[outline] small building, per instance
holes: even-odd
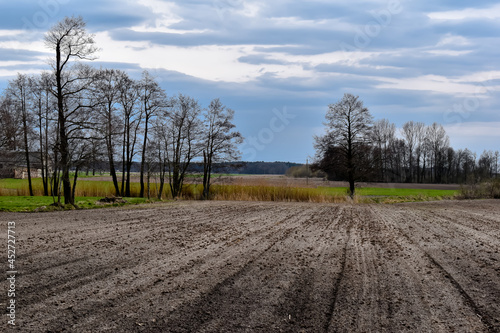
[[[23,179],[28,178],[28,169],[27,167],[25,153],[21,151],[0,151],[0,178],[12,178]],[[42,173],[39,153],[31,152],[30,155],[30,164],[31,178],[41,178]]]

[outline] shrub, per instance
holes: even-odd
[[[458,197],[462,199],[469,199],[492,198],[500,198],[500,178],[494,178],[480,183],[472,182],[468,184],[461,186]]]

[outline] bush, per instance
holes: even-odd
[[[304,178],[308,177],[313,178],[322,178],[326,177],[326,174],[322,171],[319,170],[314,172],[309,168],[305,165],[300,165],[302,166],[293,166],[288,169],[285,174],[287,177],[300,178]]]
[[[459,192],[459,198],[466,199],[494,198],[500,198],[500,178],[495,178],[479,183],[474,182],[464,185],[462,185]]]

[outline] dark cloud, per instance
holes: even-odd
[[[0,48],[0,61],[32,61],[37,58],[43,57],[49,55],[49,53],[45,53],[41,52],[27,50],[21,49],[10,49]]]
[[[146,20],[151,17],[151,12],[144,7],[128,1],[125,7],[123,1],[117,0],[99,1],[101,0],[87,0],[83,2],[76,0],[41,0],[37,1],[23,0],[19,1],[13,1],[2,4],[2,12],[7,13],[0,22],[0,29],[20,29],[27,30],[46,31],[59,21],[66,16],[82,16],[89,25],[90,30],[95,30],[110,29],[138,24]]]
[[[244,63],[252,64],[256,65],[265,64],[277,64],[281,65],[289,63],[286,61],[269,58],[268,56],[260,55],[248,55],[250,56],[246,56],[238,58],[238,61]]]
[[[38,1],[21,0],[2,3],[2,12],[7,13],[0,22],[0,30],[23,29],[24,33],[13,37],[19,41],[43,39],[43,33],[65,16],[80,15],[87,21],[89,31],[95,33],[106,31],[117,42],[147,41],[151,45],[190,47],[211,45],[220,46],[243,45],[251,46],[251,51],[236,60],[242,64],[265,68],[290,65],[301,66],[309,77],[282,77],[282,73],[264,72],[247,82],[221,82],[202,79],[172,70],[160,69],[149,69],[169,95],[181,93],[196,97],[204,107],[214,98],[219,97],[227,105],[236,110],[236,123],[245,136],[255,136],[268,125],[275,109],[285,109],[297,116],[282,133],[277,134],[274,141],[256,155],[256,159],[268,160],[285,159],[300,161],[313,154],[312,137],[314,130],[322,126],[327,105],[338,100],[347,92],[359,95],[376,118],[388,118],[399,126],[409,120],[447,124],[446,112],[455,105],[463,104],[467,97],[460,94],[440,93],[429,91],[379,88],[387,79],[402,80],[428,75],[435,75],[453,79],[479,72],[498,70],[500,21],[486,19],[436,20],[429,18],[428,13],[460,10],[471,7],[485,9],[497,4],[497,0],[485,0],[478,3],[463,0],[425,1],[401,1],[401,10],[383,18],[380,13],[387,13],[389,1],[294,1],[278,0],[270,2],[252,1],[249,5],[258,5],[259,9],[254,16],[244,16],[245,2],[240,0],[195,0],[173,1],[172,13],[154,12],[151,8],[131,1],[115,0],[42,0]],[[500,121],[500,93],[491,91],[465,121]],[[31,62],[46,54],[31,50],[15,50],[8,46],[0,50],[0,62],[10,61]],[[138,32],[130,29],[135,26],[153,27],[166,15],[181,19],[167,28],[189,33]],[[139,78],[144,68],[135,63],[105,62],[94,61],[92,65],[125,70],[134,78]],[[335,63],[308,62],[306,57],[345,50],[345,60]],[[4,66],[0,64],[0,69],[11,71],[32,70],[34,65]],[[370,56],[355,60],[350,51],[371,53]],[[487,86],[500,85],[499,79],[487,81]],[[0,42],[10,41],[12,37],[0,35]],[[7,78],[0,79],[0,88],[4,86]],[[468,52],[454,55],[449,51]],[[303,56],[299,62],[295,56]]]

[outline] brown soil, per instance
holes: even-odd
[[[450,201],[388,205],[373,205],[237,202],[180,202],[147,206],[135,209],[108,209],[24,214],[0,213],[2,239],[6,240],[6,221],[16,221],[17,249],[16,312],[17,330],[24,332],[370,332],[500,332],[500,201]],[[0,286],[2,292],[1,305],[5,310],[7,281],[2,279]],[[4,317],[0,327],[7,327],[7,321]]]

